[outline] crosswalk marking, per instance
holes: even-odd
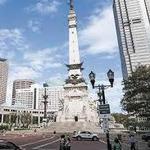
[[[56,136],[51,136],[53,137],[42,139],[43,140],[38,140],[38,141],[25,144],[19,146],[24,147],[30,145],[31,145],[41,142],[52,139]]]
[[[33,149],[37,149],[50,145],[59,141],[61,139],[58,139],[49,143],[44,144],[33,148]]]

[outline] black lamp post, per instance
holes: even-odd
[[[108,78],[111,85],[111,87],[113,87],[114,79],[114,72],[110,69],[107,73]]]
[[[109,87],[113,87],[114,79],[114,73],[111,69],[107,72],[107,76],[109,80],[110,84],[111,85],[102,85],[104,84],[100,85],[100,84],[95,86],[95,78],[96,76],[94,72],[92,70],[91,73],[89,75],[90,81],[92,85],[93,89],[96,88],[98,88],[99,91],[98,92],[99,100],[98,100],[100,103],[101,105],[103,101],[103,104],[106,104],[105,95],[105,91],[104,90]],[[111,146],[109,138],[109,130],[106,134],[107,142],[107,149],[110,150],[111,150]]]
[[[44,102],[43,100],[44,106],[44,119],[47,119],[47,105],[48,101],[47,100],[48,96],[46,92],[46,87],[48,87],[47,83],[45,83],[43,84],[44,90],[44,96],[43,94]]]

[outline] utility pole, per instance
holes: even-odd
[[[47,91],[46,87],[48,87],[47,83],[44,83],[43,85],[44,89],[44,93],[43,97],[44,101],[42,101],[44,105],[44,115],[43,122],[46,122],[47,124],[47,108],[48,100],[47,102],[48,97],[47,93],[46,89]]]

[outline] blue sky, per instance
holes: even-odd
[[[47,81],[52,85],[62,85],[67,77],[67,69],[64,65],[68,63],[68,25],[67,16],[69,11],[68,0],[0,0],[0,57],[8,59],[9,65],[8,97],[10,100],[13,80],[18,79],[25,79],[23,78],[33,79],[40,84]],[[96,74],[97,84],[108,84],[106,73],[111,68],[115,73],[115,83],[114,88],[106,90],[106,97],[110,104],[113,112],[117,112],[121,111],[119,102],[121,98],[122,92],[121,82],[122,80],[119,52],[118,48],[113,15],[112,8],[112,0],[75,0],[75,8],[78,19],[78,32],[80,49],[81,59],[84,63],[84,69],[83,73],[87,82],[89,82],[88,75],[92,69]]]

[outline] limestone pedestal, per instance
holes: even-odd
[[[94,103],[93,101],[93,106],[90,104],[92,103],[88,97],[88,93],[86,84],[85,83],[81,83],[76,85],[68,84],[67,84],[64,86],[65,92],[63,109],[59,112],[58,111],[57,122],[98,122],[98,115],[96,111],[96,107],[94,108],[93,109]]]

